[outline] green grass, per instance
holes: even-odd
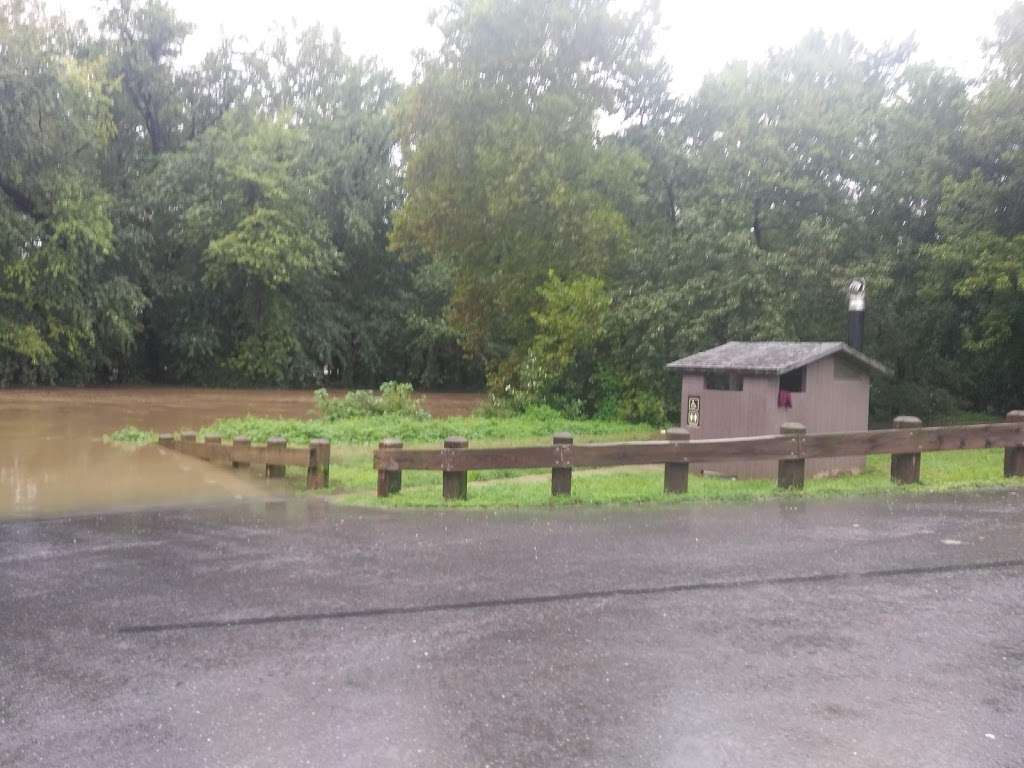
[[[304,443],[315,438],[325,438],[339,446],[374,446],[383,438],[396,438],[402,440],[409,446],[416,444],[437,445],[448,436],[468,437],[472,444],[497,441],[507,443],[550,439],[555,432],[567,430],[579,438],[638,439],[651,436],[658,431],[652,427],[625,422],[590,419],[572,420],[546,410],[514,417],[490,417],[474,416],[427,419],[392,414],[331,420],[325,419],[277,419],[250,417],[222,419],[201,430],[200,434],[219,434],[226,438],[243,434],[259,444],[269,437],[284,437],[291,443]]]
[[[372,466],[372,453],[378,442],[386,437],[402,439],[406,448],[439,448],[444,438],[456,435],[469,438],[471,447],[492,447],[549,443],[553,434],[560,431],[572,432],[576,442],[617,441],[652,439],[658,435],[658,430],[650,425],[595,419],[567,419],[552,411],[544,409],[522,415],[507,417],[473,416],[426,419],[395,415],[383,415],[332,420],[326,419],[278,419],[251,417],[222,419],[198,431],[200,436],[216,434],[227,440],[239,435],[247,436],[258,444],[270,437],[284,437],[291,444],[301,445],[315,438],[328,438],[331,442],[332,460],[328,493],[337,494],[357,493],[374,497],[377,473]],[[440,497],[440,473],[407,472],[403,481],[406,489],[437,484]],[[490,481],[515,478],[535,472],[530,470],[490,470],[470,473],[474,480]],[[286,476],[299,491],[305,486],[305,470],[290,467]]]
[[[455,435],[466,437],[473,448],[548,443],[555,432],[570,431],[577,442],[610,441],[650,439],[658,433],[652,426],[592,419],[569,420],[550,411],[514,417],[481,417],[475,416],[428,419],[389,415],[332,420],[275,419],[251,417],[223,419],[200,430],[200,435],[217,434],[227,439],[237,435],[248,436],[255,443],[264,443],[268,437],[285,437],[290,444],[302,445],[315,438],[330,439],[332,458],[329,492],[376,491],[376,472],[372,466],[372,452],[381,439],[391,437],[401,439],[407,448],[439,448],[444,438]],[[439,473],[407,473],[406,487],[440,483]],[[474,474],[478,479],[487,480],[518,477],[529,472],[521,470],[491,470]],[[305,483],[304,471],[292,470],[288,475],[298,487]]]
[[[1003,486],[1024,487],[1024,480],[1002,478],[1002,449],[935,452],[923,455],[921,484],[897,487],[890,482],[888,455],[869,456],[864,474],[808,480],[803,492],[779,491],[774,480],[737,480],[691,476],[687,495],[667,497],[662,490],[663,476],[661,467],[634,467],[594,470],[578,469],[574,472],[572,497],[551,497],[549,470],[496,470],[469,472],[469,500],[449,503],[441,498],[441,472],[404,471],[402,492],[386,499],[376,499],[376,473],[372,466],[372,449],[381,438],[398,437],[409,447],[438,448],[444,437],[455,435],[467,436],[472,447],[549,444],[554,431],[571,431],[578,442],[650,439],[657,431],[650,426],[598,420],[568,420],[549,412],[513,417],[461,417],[441,419],[420,419],[401,416],[379,416],[332,420],[267,419],[254,417],[223,419],[199,431],[201,435],[218,434],[227,439],[243,434],[259,444],[274,436],[285,437],[291,444],[303,444],[314,438],[326,437],[331,440],[332,460],[328,492],[340,503],[362,506],[511,508],[643,503],[752,502],[776,499],[817,498],[944,491]],[[112,440],[131,443],[152,441],[156,435],[127,427],[108,437]],[[287,476],[297,491],[304,490],[305,470],[290,467]]]
[[[739,480],[691,476],[687,495],[677,496],[663,494],[663,474],[661,468],[626,468],[614,470],[576,470],[573,479],[573,494],[569,497],[551,497],[548,473],[524,477],[495,479],[491,473],[470,473],[468,500],[448,503],[442,499],[439,472],[403,472],[403,492],[387,499],[376,499],[373,489],[360,489],[361,483],[347,487],[343,503],[362,506],[507,508],[644,503],[756,502],[777,499],[822,498],[905,493],[921,493],[1005,486],[1024,487],[1024,478],[1005,479],[1002,475],[1002,449],[931,452],[923,456],[921,484],[896,486],[889,480],[889,457],[885,455],[870,456],[864,474],[808,480],[802,492],[779,490],[774,480]]]

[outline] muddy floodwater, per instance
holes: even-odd
[[[311,390],[231,390],[176,388],[134,387],[120,388],[0,390],[0,518],[86,513],[155,504],[263,497],[283,490],[254,475],[228,471],[151,446],[134,449],[104,443],[101,437],[129,424],[156,432],[198,428],[223,417],[248,415],[299,418],[306,416],[314,406]],[[481,401],[477,394],[427,394],[423,405],[435,416],[467,414]]]

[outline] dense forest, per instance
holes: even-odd
[[[450,0],[434,17],[444,37],[439,52],[421,55],[412,83],[404,86],[376,62],[347,57],[336,35],[319,28],[288,32],[255,47],[228,38],[194,67],[180,61],[190,25],[160,0],[114,0],[95,31],[24,0],[0,0],[0,385],[148,382],[223,385],[367,386],[395,378],[423,388],[488,387],[512,406],[543,402],[565,410],[661,421],[678,402],[665,362],[729,339],[832,339],[844,336],[844,287],[852,276],[868,280],[867,350],[897,371],[873,393],[878,414],[899,409],[926,416],[967,408],[998,411],[1024,403],[1024,4],[1009,6],[986,44],[987,72],[978,82],[912,58],[912,43],[870,51],[848,36],[807,35],[798,46],[710,75],[691,98],[676,98],[653,41],[657,13],[615,14],[606,0]]]

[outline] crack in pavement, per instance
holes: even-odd
[[[273,624],[395,616],[496,608],[632,596],[644,596],[701,591],[743,589],[753,587],[832,582],[862,579],[885,578],[1017,568],[1024,567],[1024,559],[943,565],[820,574],[814,574],[727,581],[698,582],[648,587],[623,588],[425,605],[388,607],[295,614],[286,614],[228,619],[214,619],[175,623],[130,625],[119,627],[116,631],[121,634],[138,634],[185,630],[229,628]]]

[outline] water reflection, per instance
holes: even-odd
[[[197,428],[222,417],[251,415],[299,418],[308,414],[312,405],[312,393],[302,390],[221,390],[140,387],[80,389],[0,390],[0,518],[81,513],[163,503],[262,499],[285,492],[280,486],[270,486],[254,472],[234,472],[152,446],[132,449],[102,443],[101,437],[129,424],[157,432]],[[479,401],[478,396],[461,394],[427,395],[426,406],[434,415],[467,414]]]

